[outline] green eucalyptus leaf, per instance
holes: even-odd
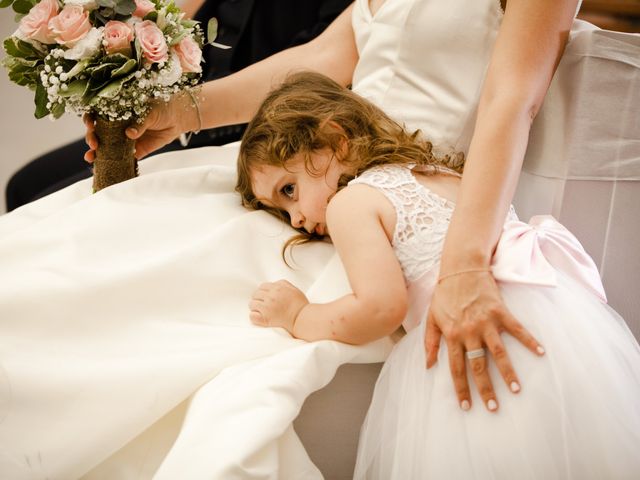
[[[218,23],[217,18],[213,17],[208,21],[207,28],[207,43],[213,43],[217,36],[218,28]]]
[[[63,97],[84,96],[88,86],[88,81],[84,80],[76,80],[68,84],[67,90],[60,90],[59,95]]]
[[[133,14],[136,9],[136,4],[134,0],[121,0],[115,5],[114,9],[117,14],[122,15],[128,16]]]
[[[116,0],[97,0],[97,5],[100,7],[104,7],[112,9],[116,9],[115,8],[117,4]]]
[[[15,12],[19,14],[27,14],[31,9],[34,5],[33,3],[27,0],[15,0],[12,7]]]
[[[67,73],[67,78],[68,80],[76,76],[80,73],[84,71],[89,63],[89,59],[85,59],[78,61]]]
[[[179,34],[173,38],[169,45],[172,46],[176,45],[181,41],[187,36],[189,35],[189,33],[186,29]]]
[[[34,115],[38,119],[42,118],[46,116],[51,112],[47,109],[46,105],[48,101],[48,98],[46,90],[42,84],[38,84],[35,95],[34,99],[36,107]]]
[[[3,42],[3,46],[8,55],[18,58],[35,59],[33,58],[43,59],[47,54],[39,50],[32,44],[14,37],[9,37]]]
[[[130,59],[121,66],[121,67],[116,69],[111,72],[111,78],[115,78],[129,73],[136,68],[138,62],[134,59]]]
[[[231,48],[231,46],[226,45],[215,42],[210,42],[210,46],[211,45],[217,48],[225,50]]]
[[[139,62],[142,62],[143,55],[142,54],[142,48],[140,44],[139,40],[136,36],[134,43],[136,58]]]
[[[120,91],[124,82],[124,79],[120,79],[110,83],[100,90],[97,94],[95,100],[102,98],[114,98]]]
[[[57,119],[61,117],[64,113],[65,112],[65,108],[64,104],[56,103],[52,105],[51,112],[53,115],[55,119]]]
[[[121,53],[114,53],[104,57],[101,61],[102,63],[106,62],[107,63],[111,63],[121,65],[125,64],[129,59],[130,58]]]
[[[111,76],[111,71],[118,66],[111,64],[103,64],[90,69],[90,74],[92,78],[97,79],[103,79]],[[89,69],[86,70],[89,72]]]
[[[183,27],[190,30],[191,29],[193,29],[196,25],[200,23],[199,21],[188,19],[183,19],[180,23]]]
[[[3,0],[1,1],[0,2],[0,8],[5,8],[9,6],[13,3],[13,0]]]
[[[154,10],[152,10],[144,16],[143,20],[149,20],[155,23],[157,22],[158,14],[158,12]]]

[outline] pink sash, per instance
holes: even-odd
[[[520,221],[508,221],[505,225],[492,260],[492,272],[496,280],[503,282],[521,283],[546,286],[557,286],[556,270],[560,271],[574,279],[606,303],[606,295],[596,265],[573,234],[550,215],[533,216],[528,224]]]

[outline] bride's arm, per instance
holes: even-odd
[[[298,70],[316,70],[345,85],[351,82],[358,56],[351,22],[352,6],[350,6],[333,21],[322,34],[305,44],[282,51],[229,76],[205,83],[197,95],[192,96],[186,92],[179,92],[169,101],[156,104],[143,123],[127,130],[127,135],[136,141],[136,158],[141,158],[169,143],[183,133],[222,126],[244,123],[250,120],[269,91],[285,78],[288,73]],[[85,155],[86,161],[93,162],[97,145],[92,118],[84,117],[87,128],[86,140],[91,149]]]
[[[481,97],[476,124],[454,213],[445,243],[441,266],[441,281],[435,291],[428,318],[425,342],[429,366],[435,363],[440,337],[444,335],[448,348],[450,366],[460,405],[467,406],[471,401],[466,371],[464,352],[487,346],[504,379],[514,392],[519,390],[519,382],[500,338],[500,332],[504,330],[513,335],[533,352],[543,353],[537,342],[506,309],[493,278],[477,271],[489,268],[492,254],[501,231],[518,179],[532,121],[541,105],[564,48],[577,5],[577,0],[509,0],[495,45]],[[497,408],[497,402],[488,373],[486,356],[471,361],[472,376],[486,405]]]
[[[299,70],[315,70],[328,76],[343,85],[348,85],[351,81],[358,57],[351,20],[353,6],[350,6],[333,21],[322,34],[305,44],[282,51],[229,76],[205,84],[202,90],[200,104],[203,128],[211,128],[223,125],[243,123],[250,120],[269,91],[278,85],[289,73]]]

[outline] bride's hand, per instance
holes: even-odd
[[[477,351],[469,361],[472,376],[480,395],[488,410],[495,411],[498,407],[496,396],[489,376],[487,355],[491,354],[502,377],[511,391],[517,393],[520,389],[520,383],[512,365],[500,335],[504,330],[512,335],[531,351],[539,355],[544,354],[544,350],[536,340],[518,321],[505,306],[494,278],[488,271],[482,272],[475,271],[443,277],[436,287],[427,317],[425,344],[428,369],[436,363],[441,337],[444,336],[447,344],[450,369],[459,403],[462,409],[466,410],[471,407],[471,399],[465,361],[466,352]]]
[[[191,96],[185,92],[179,92],[167,102],[159,101],[154,104],[143,122],[139,124],[135,124],[126,130],[126,135],[130,138],[136,140],[135,149],[135,158],[140,159],[171,142],[184,132],[200,130],[199,112],[193,103]],[[85,140],[90,149],[85,153],[84,159],[91,164],[95,158],[95,151],[98,145],[98,141],[95,132],[95,123],[94,118],[87,114],[83,118],[87,130]]]

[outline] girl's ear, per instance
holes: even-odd
[[[328,120],[324,126],[324,128],[327,128],[330,132],[338,134],[340,138],[335,152],[339,161],[341,161],[347,158],[348,150],[348,138],[346,133],[342,126],[332,120]]]

